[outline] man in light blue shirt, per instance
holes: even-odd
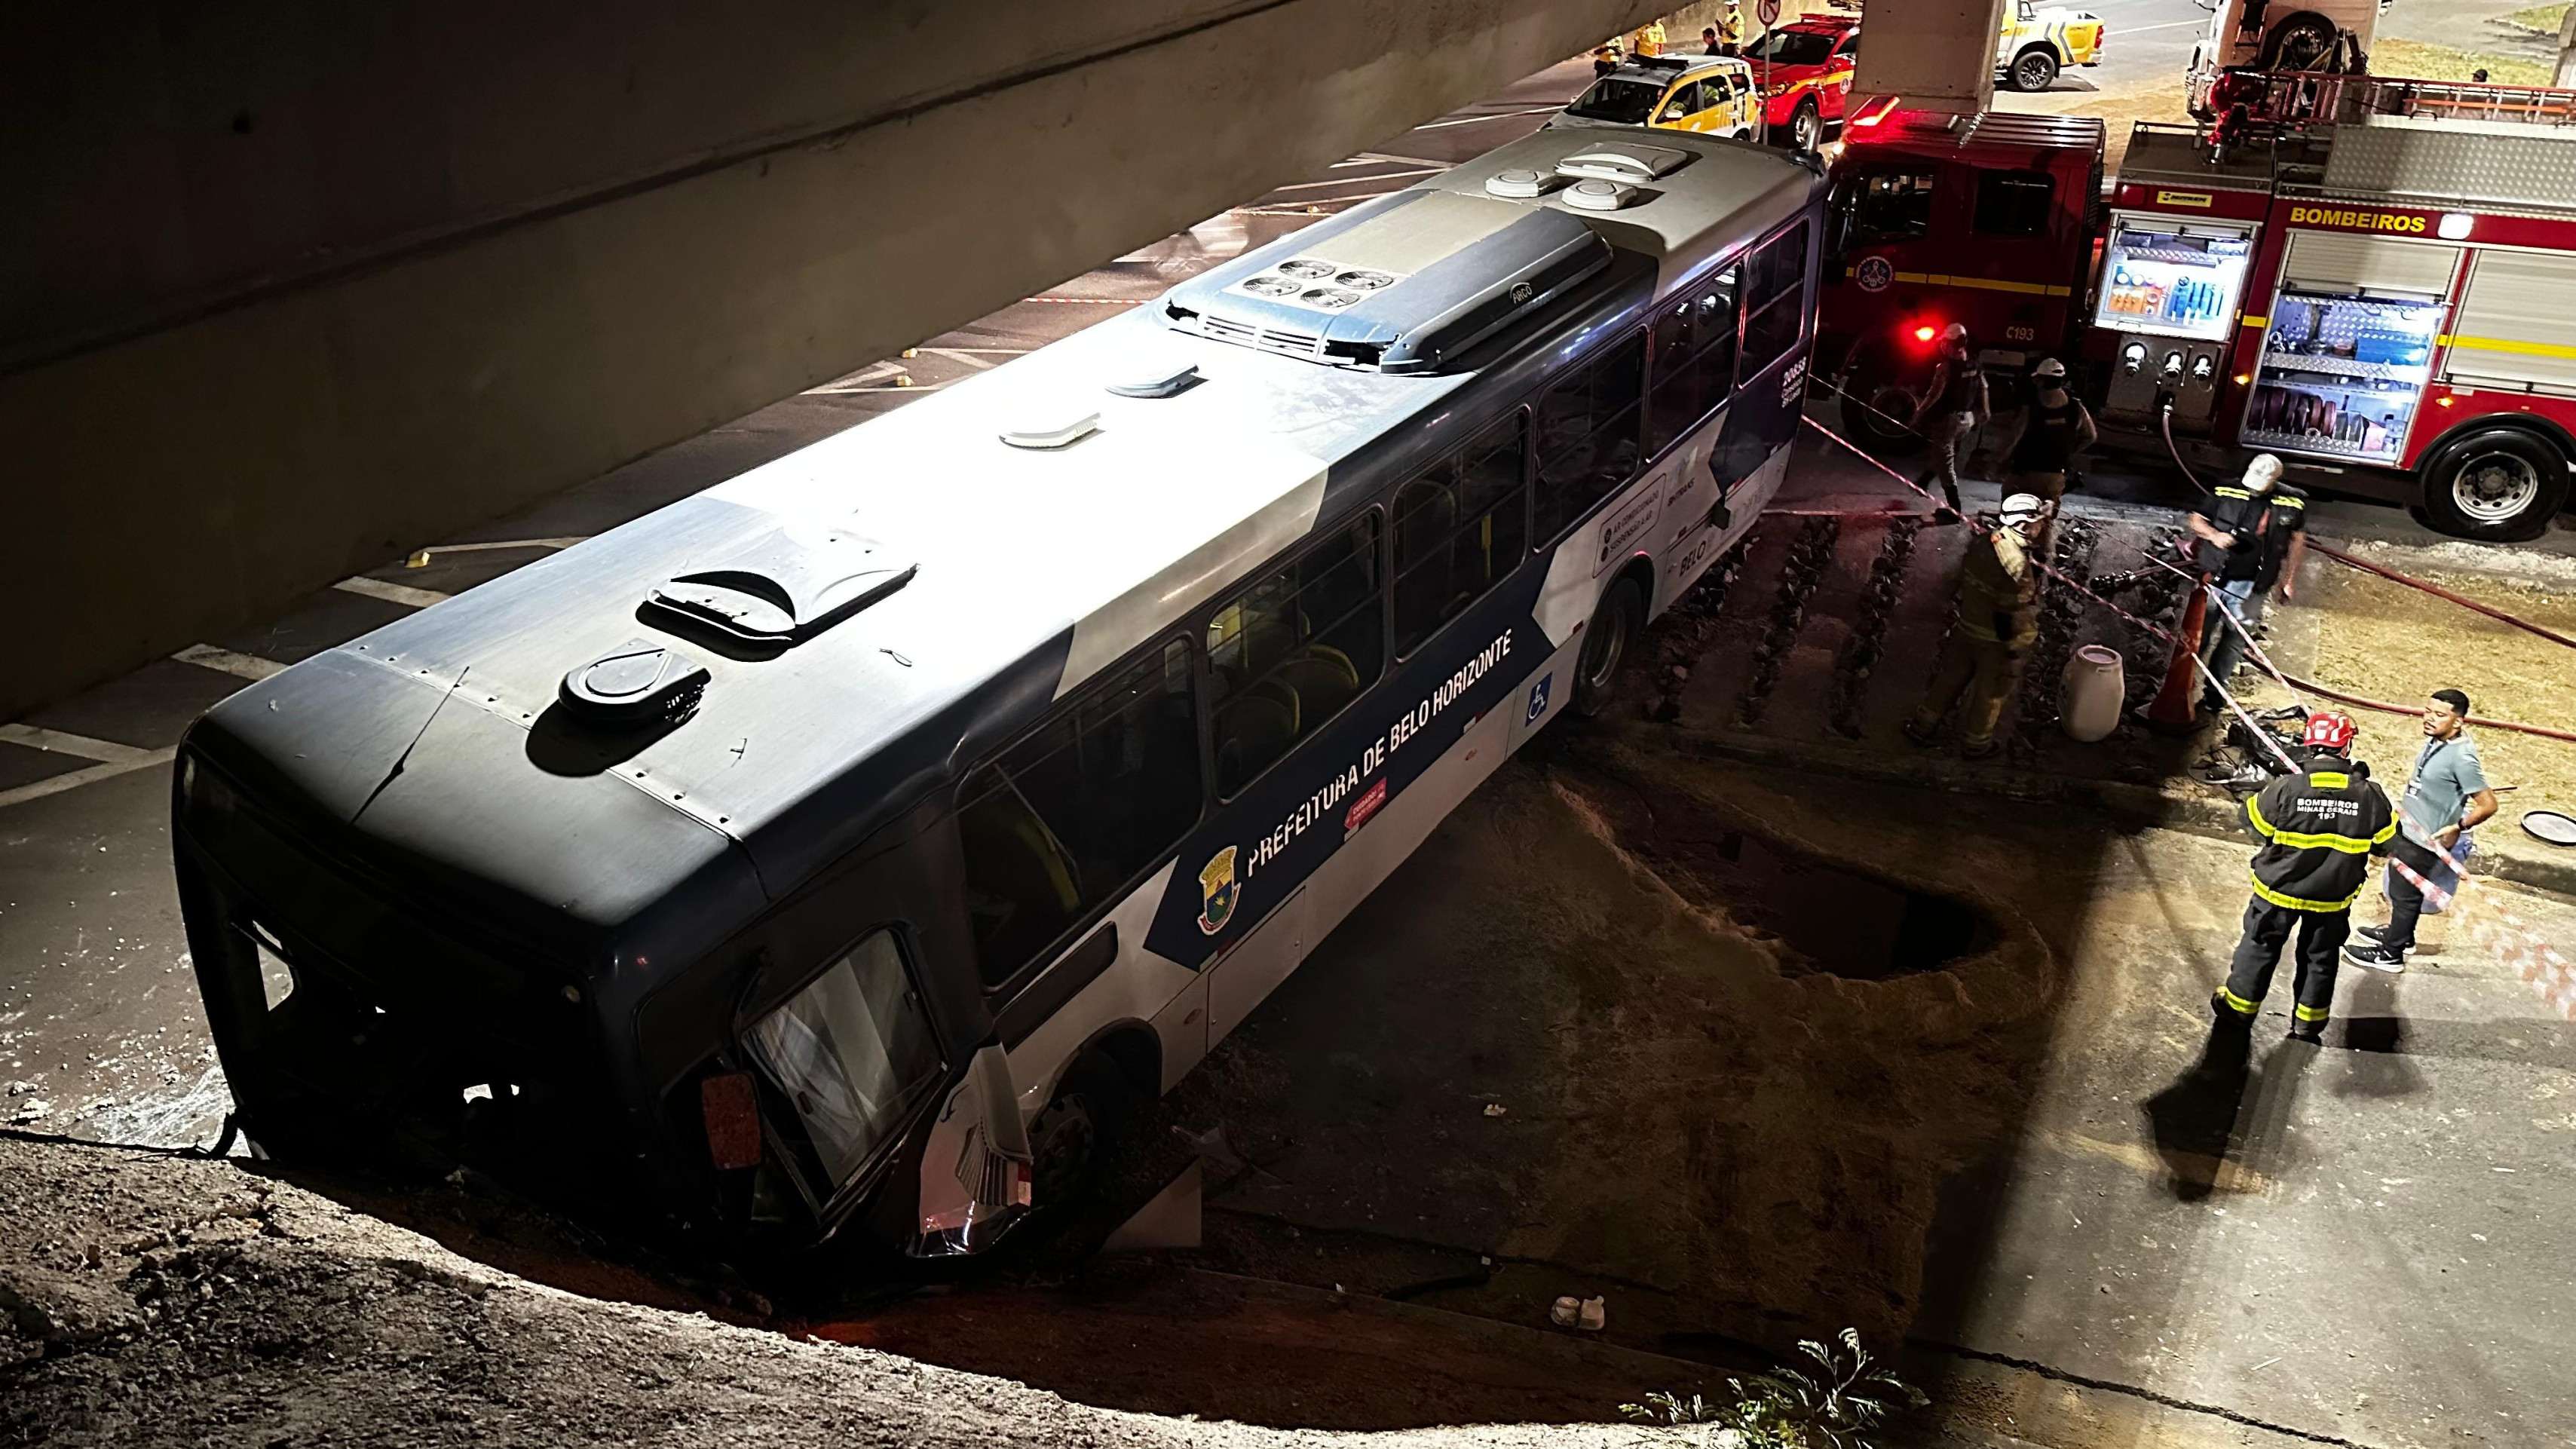
[[[2453,687],[2433,692],[2421,721],[2425,740],[2398,806],[2400,835],[2392,844],[2392,858],[2437,887],[2456,884],[2455,860],[2461,836],[2495,814],[2497,797],[2484,774],[2475,741],[2464,731],[2470,705],[2465,693]],[[2357,934],[2366,939],[2345,948],[2344,956],[2357,964],[2388,972],[2402,971],[2425,903],[2424,891],[2392,864],[2384,887],[2392,913],[2386,927],[2363,927]]]

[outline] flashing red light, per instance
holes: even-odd
[[[2445,395],[2436,397],[2434,400],[2437,406],[2448,408],[2455,405],[2455,398]]]
[[[1930,325],[1922,325],[1913,329],[1913,337],[1917,342],[1928,343],[1934,340],[1937,334],[1937,329]]]
[[[1850,127],[1864,129],[1878,127],[1901,103],[1901,96],[1891,95],[1878,102],[1875,109],[1850,121]]]

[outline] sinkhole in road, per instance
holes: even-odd
[[[1773,838],[1746,821],[1676,791],[1652,793],[1626,778],[1586,775],[1571,778],[1570,787],[1600,818],[1612,843],[1696,910],[1720,916],[1744,933],[1777,945],[1782,969],[1789,974],[1823,973],[1858,980],[1881,980],[1935,969],[1992,947],[2000,937],[1992,918],[1956,897],[1923,890],[1816,855]]]

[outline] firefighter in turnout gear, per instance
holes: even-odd
[[[2021,492],[2004,500],[1999,525],[1970,543],[1957,582],[1958,618],[1946,641],[1917,713],[1901,727],[1911,742],[1927,747],[1934,743],[1941,718],[1964,693],[1968,697],[1961,724],[1963,755],[1971,760],[1991,756],[1999,748],[1995,737],[2002,710],[2019,680],[2022,663],[2038,634],[2036,550],[2030,539],[2043,527],[2049,510],[2037,496]]]
[[[2385,853],[2396,833],[2396,814],[2387,796],[2348,755],[2358,726],[2342,713],[2321,713],[2310,717],[2302,741],[2310,756],[2302,773],[2276,778],[2245,804],[2247,825],[2266,842],[2251,861],[2251,894],[2229,976],[2212,998],[2213,1013],[2222,1025],[2250,1029],[2289,938],[2297,936],[2292,1039],[2319,1042],[2331,1009],[2339,951],[2349,932],[2349,911],[2369,875],[2371,856]]]

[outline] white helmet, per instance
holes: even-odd
[[[2266,453],[2256,455],[2248,464],[2242,476],[2245,487],[2258,491],[2269,488],[2280,479],[2284,471],[2283,461],[2275,455]]]
[[[2033,370],[2033,376],[2043,382],[2064,380],[2068,374],[2066,366],[2058,359],[2052,357],[2041,360]]]
[[[2001,508],[2001,520],[2007,526],[2016,526],[2038,519],[2045,514],[2047,505],[2036,495],[2028,493],[2017,493],[2004,498]]]
[[[1963,324],[1953,322],[1946,325],[1941,335],[1941,340],[1944,344],[1964,342],[1969,334]]]

